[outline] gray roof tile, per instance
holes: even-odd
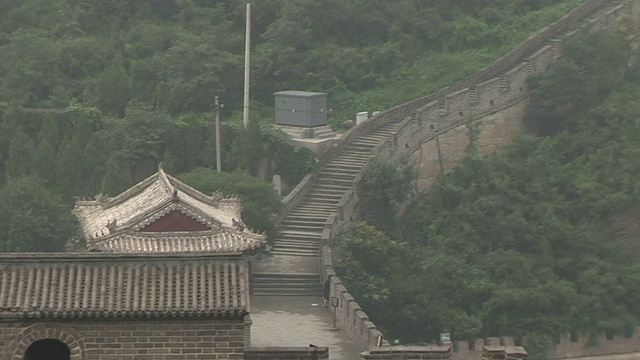
[[[208,196],[203,194],[184,183],[166,174],[160,167],[159,171],[116,197],[99,196],[93,201],[77,201],[73,212],[78,219],[89,248],[95,250],[133,252],[151,252],[156,248],[171,252],[186,248],[196,251],[209,252],[216,248],[220,251],[243,251],[256,249],[266,244],[266,235],[255,233],[247,229],[238,229],[234,222],[243,223],[241,217],[242,207],[239,198],[226,198],[218,193]],[[193,237],[186,239],[179,234],[165,233],[156,233],[157,241],[150,241],[146,235],[137,233],[140,229],[173,210],[180,211],[197,221],[208,226],[212,232],[220,235],[212,237],[210,233],[202,233],[198,240]],[[165,244],[170,240],[176,240],[176,244]]]
[[[72,253],[40,254],[0,254],[0,319],[31,318],[111,318],[134,317],[227,317],[244,316],[248,310],[248,271],[246,259],[238,254],[207,256],[197,255],[164,256],[150,255],[139,256],[118,254]]]

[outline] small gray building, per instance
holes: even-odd
[[[278,125],[304,127],[314,127],[327,125],[327,93],[322,93],[290,90],[288,91],[282,91],[274,93],[275,99],[276,123]]]

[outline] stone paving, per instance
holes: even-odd
[[[275,273],[319,273],[319,257],[301,256],[275,255],[263,254],[254,262],[254,272]]]
[[[253,323],[251,327],[251,346],[261,347],[270,346],[287,346],[306,347],[310,344],[329,347],[329,356],[331,360],[359,360],[359,352],[342,331],[332,331],[332,316],[322,305],[322,299],[318,297],[284,296],[251,296],[250,316]]]

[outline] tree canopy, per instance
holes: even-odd
[[[0,188],[0,217],[4,220],[0,221],[0,251],[7,252],[13,252],[64,251],[66,242],[74,235],[75,221],[70,208],[60,197],[48,191],[39,179],[32,177],[18,177],[10,180],[4,187]]]

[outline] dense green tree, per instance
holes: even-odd
[[[9,148],[9,157],[5,163],[5,166],[7,179],[13,179],[29,175],[32,157],[32,147],[29,140],[20,127],[17,130],[13,132],[13,138],[11,141]]]
[[[104,194],[111,196],[115,196],[124,190],[123,181],[122,171],[118,164],[119,163],[115,156],[112,155],[109,159],[106,164],[105,174],[102,180],[100,188],[100,192]]]
[[[227,154],[228,162],[231,166],[231,170],[239,169],[246,171],[252,175],[257,176],[259,173],[260,162],[263,157],[263,153],[265,147],[259,125],[254,122],[250,122],[246,128],[242,128],[236,129],[236,133],[231,146],[229,153]]]
[[[24,177],[10,180],[0,191],[0,215],[3,220],[0,224],[0,251],[21,252],[38,252],[63,251],[65,243],[72,238],[75,225],[75,220],[68,206],[58,197],[54,195],[46,189],[44,184],[34,177]]]
[[[546,123],[545,136],[521,135],[505,152],[484,158],[476,151],[469,151],[453,170],[441,178],[434,189],[411,205],[392,232],[394,240],[383,240],[398,245],[380,249],[380,243],[368,242],[374,234],[358,232],[343,242],[347,249],[354,244],[365,244],[404,266],[393,269],[371,267],[363,256],[385,264],[382,260],[362,249],[353,250],[341,261],[340,274],[365,310],[370,309],[373,321],[389,331],[388,335],[410,342],[434,340],[440,332],[451,332],[455,339],[502,334],[525,336],[530,340],[527,350],[537,359],[558,334],[570,332],[607,332],[611,334],[626,334],[640,323],[640,267],[632,244],[618,238],[611,225],[613,219],[640,206],[640,166],[636,160],[640,152],[640,107],[633,99],[640,95],[640,83],[636,77],[623,75],[636,71],[626,63],[626,46],[614,35],[595,34],[566,53],[568,57],[536,81],[555,92],[555,99],[540,93],[532,98],[528,111],[538,115],[541,107],[546,108],[559,123]],[[373,290],[393,286],[397,286],[404,305],[401,314],[395,318],[377,310],[398,304],[395,296],[372,298]],[[585,59],[586,50],[603,41],[609,42],[604,48],[609,54]],[[569,112],[557,109],[574,100],[584,106]],[[570,92],[587,95],[589,103]],[[560,69],[580,68],[561,75]],[[385,178],[392,179],[393,172],[388,171]]]
[[[56,151],[49,141],[46,137],[44,140],[39,143],[34,154],[33,165],[31,171],[32,175],[39,177],[46,186],[56,185],[57,173],[57,168]]]
[[[107,164],[109,160],[106,144],[104,142],[100,133],[97,132],[92,134],[90,141],[87,144],[83,152],[83,163],[86,164],[85,178],[83,182],[85,185],[85,194],[90,195],[97,194],[101,188],[103,180],[107,171]]]
[[[54,152],[58,149],[61,140],[60,136],[60,132],[57,121],[55,117],[52,113],[46,113],[43,117],[43,121],[42,125],[38,134],[38,143],[40,144],[46,141],[53,148]]]
[[[398,206],[408,199],[413,189],[411,187],[416,176],[415,168],[408,164],[398,163],[397,164],[386,162],[376,158],[372,162],[367,168],[362,181],[362,197],[361,199],[363,220],[375,225],[380,229],[392,235],[397,225],[396,223],[397,219]]]
[[[132,95],[132,84],[130,76],[129,76],[121,58],[116,58],[113,62],[97,79],[97,106],[106,114],[113,114],[119,117],[124,117],[125,113],[125,108]]]
[[[275,237],[277,230],[274,224],[275,216],[281,208],[281,201],[279,196],[271,185],[247,174],[246,172],[238,171],[231,173],[216,173],[213,169],[199,168],[188,173],[178,175],[179,179],[192,186],[205,194],[211,194],[216,191],[220,191],[229,196],[233,195],[237,196],[241,199],[243,207],[243,218],[248,227],[256,231],[265,232],[271,240]]]

